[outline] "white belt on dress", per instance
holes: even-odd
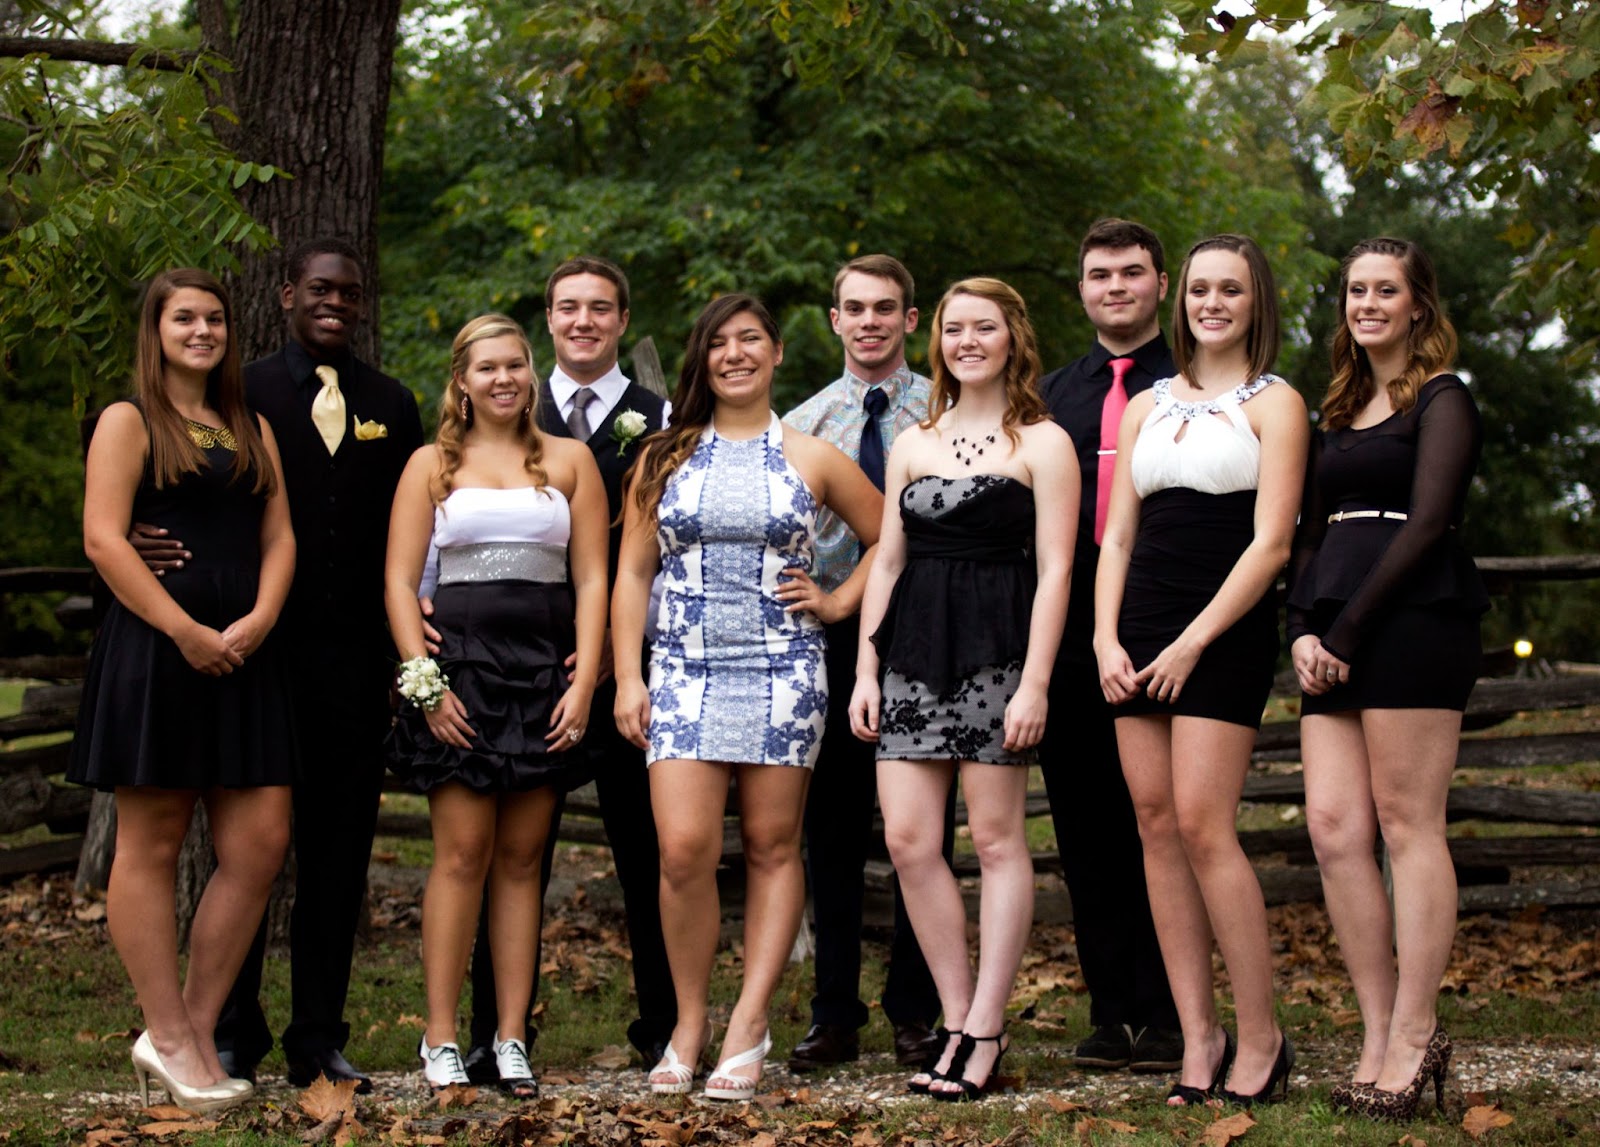
[[[1370,510],[1351,510],[1337,512],[1328,516],[1327,522],[1331,524],[1354,519],[1384,519],[1402,521],[1408,520],[1408,513],[1386,510],[1368,509]]]

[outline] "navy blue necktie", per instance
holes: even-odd
[[[867,416],[862,429],[858,459],[861,469],[881,492],[885,486],[885,454],[883,438],[878,420],[888,407],[888,397],[880,387],[873,387],[865,393],[864,406]]]

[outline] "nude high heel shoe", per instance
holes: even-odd
[[[142,1033],[132,1048],[131,1057],[140,1085],[142,1103],[149,1107],[149,1084],[151,1075],[157,1079],[175,1104],[197,1114],[203,1114],[222,1110],[239,1102],[254,1089],[246,1081],[230,1079],[221,1083],[199,1087],[186,1085],[174,1078],[166,1068],[147,1031]]]

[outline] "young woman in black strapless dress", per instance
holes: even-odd
[[[1023,828],[1027,770],[1044,729],[1047,689],[1065,619],[1080,483],[1072,441],[1050,419],[1037,390],[1039,362],[1023,299],[998,279],[969,279],[951,286],[935,311],[929,422],[898,436],[888,461],[883,531],[862,607],[862,641],[850,714],[855,734],[878,743],[879,793],[888,844],[906,907],[936,985],[948,1030],[932,1064],[909,1087],[943,1100],[973,1099],[987,1090],[1005,1047],[1005,1010],[1032,922],[1033,868]],[[981,870],[980,961],[975,977],[967,955],[965,909],[955,877],[942,854],[944,804],[958,770]]]
[[[221,285],[205,271],[181,268],[156,277],[147,292],[139,326],[134,400],[111,404],[98,421],[87,459],[84,522],[85,551],[115,597],[94,644],[67,779],[116,793],[117,843],[107,896],[108,929],[136,989],[147,1027],[132,1051],[142,1083],[155,1076],[178,1104],[193,1111],[217,1110],[250,1094],[251,1084],[225,1076],[212,1039],[218,1016],[261,918],[287,843],[294,750],[286,673],[316,669],[282,665],[270,636],[292,580],[296,549],[272,429],[247,410],[229,300]],[[187,976],[180,986],[175,917],[176,866],[195,804],[205,801],[219,864],[199,902],[191,930]],[[162,527],[193,545],[193,557],[158,580],[126,539],[133,520]]]
[[[1236,812],[1279,647],[1272,585],[1289,555],[1309,438],[1305,405],[1293,389],[1269,373],[1279,342],[1276,290],[1265,256],[1248,237],[1220,234],[1191,248],[1180,275],[1173,321],[1174,357],[1180,373],[1130,400],[1120,430],[1114,484],[1096,580],[1095,646],[1104,693],[1115,708],[1120,755],[1139,824],[1153,916],[1185,1040],[1183,1071],[1169,1104],[1198,1103],[1215,1094],[1245,1104],[1282,1096],[1293,1061],[1292,1047],[1274,1018],[1271,955],[1262,890],[1237,838]],[[1229,971],[1238,1025],[1238,1047],[1220,1025],[1212,985],[1213,937]]]
[[[1343,261],[1331,382],[1312,459],[1293,564],[1289,627],[1294,665],[1303,690],[1302,729],[1308,820],[1329,910],[1356,992],[1365,1031],[1353,1083],[1334,1088],[1334,1104],[1374,1114],[1406,1115],[1415,1109],[1428,1079],[1440,1087],[1450,1055],[1449,1037],[1437,1025],[1436,1002],[1453,941],[1458,893],[1445,835],[1445,808],[1464,710],[1480,661],[1479,617],[1488,604],[1485,589],[1456,536],[1483,437],[1474,399],[1451,369],[1456,333],[1441,308],[1434,269],[1422,249],[1404,240],[1381,238],[1359,243]],[[1392,861],[1393,911],[1374,857],[1375,835],[1380,828]]]

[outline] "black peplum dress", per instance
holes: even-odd
[[[1431,708],[1464,710],[1481,662],[1480,616],[1490,605],[1481,578],[1458,538],[1467,491],[1481,451],[1481,423],[1475,402],[1458,376],[1437,376],[1421,386],[1413,409],[1361,430],[1347,427],[1317,433],[1314,439],[1301,522],[1291,566],[1288,624],[1289,641],[1315,633],[1329,653],[1351,665],[1349,680],[1321,695],[1302,697],[1303,715],[1375,708]],[[1375,510],[1393,515],[1328,520],[1342,512]]]
[[[1020,685],[1037,579],[1034,551],[1035,513],[1032,488],[1014,479],[991,474],[951,479],[928,475],[908,483],[899,498],[908,556],[873,642],[879,651],[882,679],[879,760],[963,760],[997,764],[1033,764],[1034,751],[1010,752],[1003,747],[1005,708]]]
[[[66,779],[107,791],[123,785],[202,790],[218,786],[236,788],[290,784],[297,760],[287,666],[273,634],[233,673],[213,677],[191,668],[174,641],[114,600],[94,641]],[[159,490],[148,467],[135,496],[132,520],[165,528],[189,546],[194,557],[162,577],[163,588],[194,620],[221,631],[255,607],[260,569],[260,527],[267,496],[252,490],[252,479],[234,480],[232,435],[190,422],[190,435],[201,445],[209,466]]]

